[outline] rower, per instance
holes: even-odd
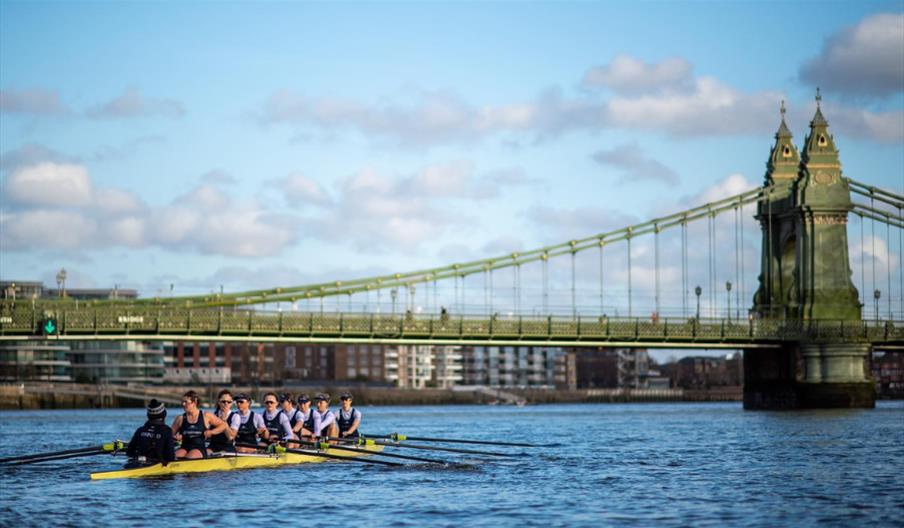
[[[307,394],[303,394],[297,397],[297,403],[298,407],[296,411],[298,419],[293,426],[293,431],[298,438],[313,436],[313,413],[311,407],[311,401]]]
[[[199,407],[200,398],[195,391],[190,390],[183,395],[182,402],[184,413],[176,418],[171,426],[175,439],[181,442],[181,447],[175,451],[176,458],[185,458],[189,459],[204,458],[210,453],[205,444],[205,440],[210,437],[224,432],[228,424],[212,413],[204,411]]]
[[[336,416],[336,420],[339,432],[338,436],[342,438],[359,438],[358,428],[359,428],[362,416],[361,412],[351,406],[353,399],[351,393],[345,392],[340,395],[340,399],[341,407]]]
[[[126,467],[133,466],[133,467],[158,463],[167,464],[175,459],[175,448],[172,430],[165,424],[166,412],[165,405],[153,398],[147,405],[147,422],[136,430],[128,446],[126,453],[130,460]]]
[[[287,417],[293,432],[296,424],[300,419],[299,412],[295,407],[295,403],[290,393],[280,393],[278,396],[279,405],[282,411]]]
[[[265,406],[262,415],[266,427],[269,432],[268,439],[271,443],[275,443],[281,440],[290,440],[295,439],[289,419],[283,411],[277,408],[278,402],[278,397],[276,393],[272,392],[264,393],[263,400]]]
[[[226,429],[221,433],[210,436],[208,447],[212,453],[229,452],[235,452],[234,440],[241,425],[241,421],[238,413],[232,410],[233,396],[229,390],[224,389],[219,392],[217,399],[218,405],[215,415],[227,424]]]
[[[237,407],[237,414],[239,417],[240,425],[235,438],[235,442],[239,444],[258,444],[261,439],[266,439],[269,433],[263,419],[260,414],[254,413],[250,408],[250,399],[246,393],[240,393],[235,396],[234,401]],[[237,453],[256,453],[257,449],[250,447],[236,446]]]
[[[338,433],[338,429],[333,411],[329,411],[330,395],[325,393],[318,393],[314,399],[316,407],[312,412],[314,419],[312,432],[315,437],[335,437]]]

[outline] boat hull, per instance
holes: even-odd
[[[324,462],[331,459],[326,457],[318,456],[313,450],[310,454],[291,453],[271,454],[229,454],[211,457],[204,459],[178,460],[165,465],[156,464],[143,467],[93,473],[89,476],[93,480],[154,477],[186,473],[201,473],[217,471],[226,471]],[[333,450],[328,450],[328,455],[343,457],[354,457],[365,456],[382,451],[383,446],[376,445],[363,448],[356,452]]]

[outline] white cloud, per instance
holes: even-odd
[[[677,57],[657,64],[648,64],[629,56],[619,56],[608,65],[589,70],[584,85],[610,86],[616,94],[610,97],[595,91],[568,98],[559,89],[548,89],[532,100],[480,106],[447,92],[426,92],[406,93],[400,103],[389,97],[373,104],[330,97],[312,97],[283,90],[273,93],[263,104],[258,116],[262,123],[287,125],[297,128],[299,137],[315,130],[331,134],[351,130],[375,140],[386,140],[404,146],[472,143],[498,136],[504,141],[517,144],[526,139],[534,141],[544,140],[577,130],[597,131],[611,129],[643,130],[677,137],[759,135],[771,134],[777,126],[779,101],[789,99],[778,91],[745,92],[710,76],[693,77],[690,63]],[[839,122],[838,131],[888,142],[904,139],[900,112],[868,112],[850,108],[839,111],[856,116]]]
[[[877,279],[884,279],[889,269],[891,269],[893,273],[898,266],[900,256],[890,251],[887,241],[879,236],[866,235],[859,243],[855,242],[851,243],[851,262],[859,269],[860,259],[856,257],[862,251],[867,259],[872,259],[866,261],[867,275],[871,275],[872,270],[871,265],[873,259],[876,263]]]
[[[838,105],[830,104],[825,106],[823,112],[827,117],[832,128],[850,136],[861,138],[873,139],[884,142],[893,143],[900,143],[904,138],[904,111],[899,110],[880,113],[862,109],[842,107]]]
[[[548,233],[552,238],[552,243],[558,243],[563,242],[570,238],[590,236],[614,229],[619,229],[637,222],[637,218],[623,213],[596,207],[586,206],[574,208],[554,208],[543,205],[536,205],[521,213],[524,217],[538,228]]]
[[[780,93],[764,92],[747,95],[710,77],[703,77],[695,80],[693,90],[685,93],[670,93],[659,95],[643,95],[635,97],[616,97],[610,100],[607,106],[607,122],[614,127],[649,130],[657,130],[671,135],[684,136],[726,135],[762,133],[776,126],[777,102],[784,98]]]
[[[26,114],[40,116],[64,115],[70,113],[69,109],[61,103],[59,95],[56,91],[50,91],[39,88],[24,90],[0,90],[0,113],[19,114]]]
[[[300,202],[315,203],[322,206],[304,221],[306,236],[347,241],[357,247],[375,251],[416,252],[423,242],[439,238],[451,225],[468,225],[468,202],[487,200],[499,195],[500,189],[531,183],[519,170],[507,170],[478,174],[472,162],[467,160],[455,160],[450,162],[427,165],[408,175],[391,177],[372,167],[365,167],[340,181],[332,195],[302,174],[295,174],[277,182],[289,204]]]
[[[677,173],[659,161],[647,156],[636,143],[617,146],[611,149],[599,151],[592,156],[595,161],[603,165],[608,165],[622,170],[622,175],[619,179],[619,183],[641,180],[658,181],[670,184],[676,184],[679,180]]]
[[[68,163],[78,163],[77,158],[72,157],[39,144],[32,143],[6,152],[0,158],[0,170],[7,171],[13,171],[20,168],[37,164],[43,162],[51,162],[63,164]]]
[[[650,93],[674,91],[684,91],[692,87],[692,65],[684,59],[678,58],[671,58],[656,64],[650,64],[630,56],[618,55],[607,65],[594,67],[588,70],[583,78],[582,85],[588,88],[606,87],[623,94]]]
[[[276,186],[282,190],[289,205],[300,204],[310,204],[324,206],[331,204],[331,200],[328,194],[322,186],[314,180],[299,172],[295,172],[276,182]]]
[[[11,250],[63,250],[120,247],[141,248],[156,246],[171,250],[192,250],[205,253],[245,257],[264,257],[277,254],[299,238],[296,218],[277,214],[254,202],[237,201],[213,185],[202,184],[163,207],[149,207],[133,194],[119,189],[94,186],[86,168],[80,165],[40,162],[33,165],[20,166],[5,180],[3,192],[13,206],[2,214],[0,234],[0,247]]]
[[[96,119],[107,119],[130,118],[158,116],[176,118],[183,117],[186,113],[182,104],[175,100],[162,98],[152,98],[142,95],[137,89],[129,88],[121,95],[105,103],[90,108],[85,112],[88,117]]]
[[[747,180],[746,176],[739,173],[735,173],[724,178],[715,184],[708,187],[699,193],[681,200],[680,205],[684,208],[695,207],[740,194],[758,187],[759,186]]]
[[[98,231],[97,222],[78,211],[34,209],[4,215],[0,220],[0,244],[6,250],[16,250],[32,248],[78,249],[91,245]]]
[[[817,85],[828,90],[847,94],[885,96],[904,91],[904,13],[887,13],[868,16],[855,25],[846,28],[827,38],[820,53],[801,67],[799,74],[802,80],[812,85]]]
[[[96,188],[92,195],[92,199],[93,207],[98,211],[110,215],[140,212],[145,206],[141,200],[136,196],[128,192],[119,189],[111,188]]]
[[[126,216],[122,217],[118,217],[104,223],[102,227],[105,239],[114,245],[123,245],[128,247],[139,248],[145,246],[147,242],[147,223],[145,218],[134,216]]]
[[[38,206],[46,205],[59,206],[82,206],[90,203],[92,194],[92,186],[86,169],[80,165],[64,163],[44,162],[35,165],[21,167],[13,171],[5,181],[4,194],[15,203]]]

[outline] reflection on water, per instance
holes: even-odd
[[[468,406],[364,408],[364,431],[379,434],[395,432],[421,436],[525,440],[557,443],[560,447],[511,450],[525,456],[500,458],[407,450],[403,453],[429,456],[463,464],[446,468],[417,464],[399,469],[343,462],[137,480],[89,481],[89,472],[116,468],[120,461],[104,456],[0,469],[0,525],[150,525],[157,514],[185,526],[234,524],[278,526],[290,521],[344,525],[549,526],[651,525],[666,526],[702,525],[799,526],[810,524],[900,526],[904,507],[904,402],[880,402],[876,410],[788,412],[743,412],[738,404],[627,404],[530,406],[521,408]],[[92,445],[118,438],[127,439],[144,418],[141,410],[113,410],[0,412],[0,456]]]

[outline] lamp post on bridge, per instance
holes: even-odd
[[[395,315],[396,305],[396,301],[398,293],[398,289],[394,288],[390,290],[390,293],[392,301],[392,313],[393,317]]]
[[[731,294],[732,284],[729,280],[726,283],[727,298],[728,318],[728,322],[731,323]]]
[[[696,320],[699,321],[700,315],[700,297],[702,293],[702,289],[700,285],[696,286],[694,291],[696,296]]]
[[[874,291],[875,311],[875,318],[877,322],[879,319],[879,301],[881,297],[881,292],[878,288]]]
[[[65,295],[65,282],[67,275],[65,268],[61,268],[59,272],[56,275],[56,280],[58,287],[58,297],[62,299]]]

